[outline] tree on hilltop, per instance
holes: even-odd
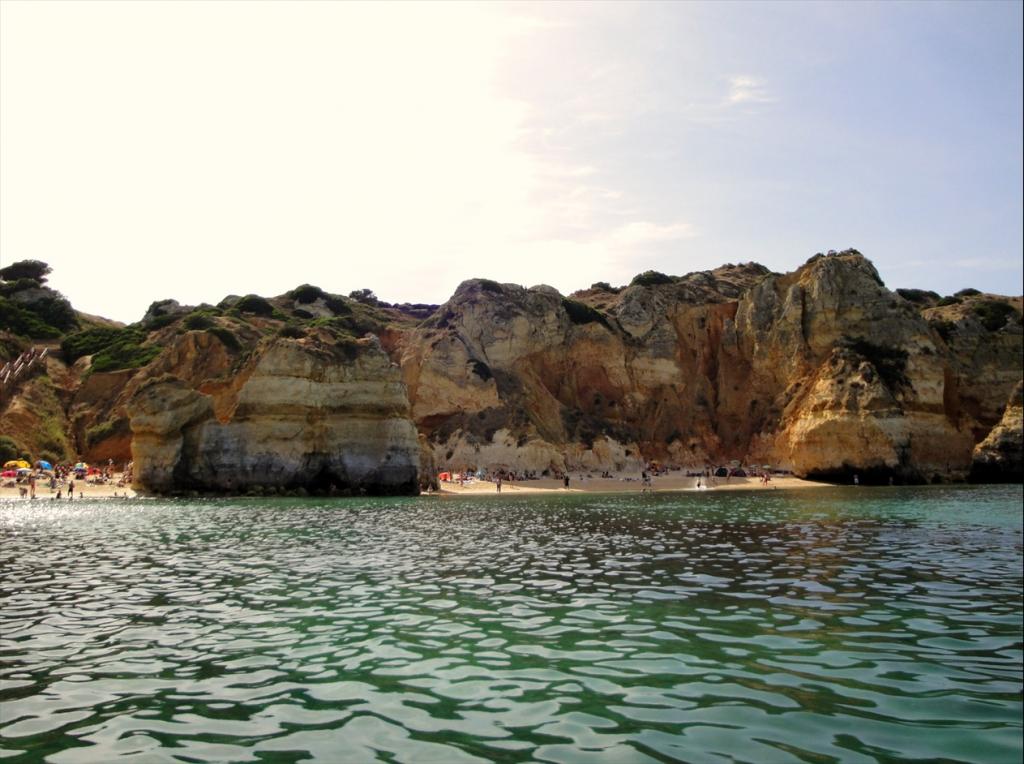
[[[350,292],[349,298],[364,304],[375,306],[380,306],[380,301],[372,290],[364,288]]]
[[[51,273],[52,269],[47,263],[35,260],[25,260],[16,262],[11,265],[4,268],[0,269],[0,279],[7,281],[16,281],[22,279],[29,279],[41,284],[45,283],[47,275]]]

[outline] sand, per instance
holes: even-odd
[[[715,478],[713,486],[707,486],[707,478],[701,478],[702,489],[696,489],[697,478],[672,473],[652,478],[652,492],[662,492],[708,490],[713,491],[799,489],[829,486],[828,484],[805,480],[789,476],[773,477],[767,486],[763,485],[759,478]],[[561,480],[547,478],[511,483],[503,482],[501,494],[564,493],[600,493],[623,492],[641,493],[643,486],[638,478],[586,478],[582,480],[573,475],[567,490]],[[497,493],[496,483],[484,480],[475,480],[461,486],[457,483],[441,483],[440,493],[454,495],[476,495],[488,493]]]
[[[502,495],[517,495],[555,493],[641,493],[643,486],[638,478],[586,478],[582,480],[573,475],[567,490],[561,480],[549,478],[502,484]],[[763,486],[758,478],[716,478],[713,486],[700,489],[714,491],[801,489],[828,486],[828,484],[788,477],[772,477],[768,486]],[[113,484],[93,484],[75,481],[75,499],[120,499],[137,495],[129,488]],[[439,494],[457,496],[478,496],[482,494],[497,494],[495,482],[474,479],[462,486],[457,483],[442,483]],[[678,491],[697,491],[695,478],[672,473],[652,479],[652,490],[656,493]],[[9,486],[10,480],[4,480],[0,487],[0,500],[22,500],[18,487]],[[52,501],[57,491],[50,491],[47,483],[40,481],[37,485],[37,501]],[[706,485],[706,479],[701,478],[702,485]]]
[[[83,499],[118,499],[126,497],[132,498],[137,494],[128,487],[117,486],[116,482],[107,484],[93,484],[75,480],[75,500]],[[28,488],[27,484],[20,484],[10,487],[11,479],[4,479],[0,485],[0,500],[29,500],[20,496],[20,487]],[[55,500],[56,490],[50,491],[48,481],[38,480],[36,486],[36,501],[46,501]],[[62,491],[61,501],[67,501],[66,486]]]

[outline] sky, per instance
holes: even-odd
[[[817,252],[855,247],[872,260],[889,288],[914,287],[950,294],[966,286],[1011,295],[1023,291],[1022,10],[1021,2],[577,3],[74,2],[0,1],[0,265],[33,258],[52,265],[50,281],[80,310],[127,322],[138,320],[155,299],[216,303],[229,294],[277,295],[306,282],[340,294],[369,287],[384,301],[443,303],[467,277],[531,285],[545,283],[567,294],[601,280],[622,285],[645,269],[680,274],[748,260],[790,272]]]

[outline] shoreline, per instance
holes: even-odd
[[[494,481],[474,480],[461,487],[458,483],[442,483],[439,491],[423,491],[420,496],[460,496],[505,495],[643,493],[643,487],[639,479],[603,478],[571,479],[569,489],[565,488],[561,480],[550,478],[532,480],[504,482],[500,494]],[[697,478],[671,475],[652,478],[651,493],[662,493],[700,491],[769,491],[779,489],[804,489],[836,486],[828,483],[812,481],[789,476],[774,477],[767,486],[761,484],[759,478],[716,478],[713,486],[696,488]],[[105,499],[145,498],[149,495],[144,492],[137,492],[130,487],[113,484],[90,484],[77,482],[74,501]],[[54,501],[67,502],[66,496],[56,499],[56,492],[40,481],[37,485],[35,501],[50,502]],[[0,501],[32,501],[27,497],[20,496],[20,486],[0,486]],[[222,498],[259,498],[241,494]],[[702,478],[702,485],[706,484],[706,478]]]
[[[474,480],[461,487],[458,483],[442,483],[439,491],[427,492],[421,495],[466,496],[478,496],[483,494],[507,495],[585,493],[583,494],[640,493],[645,491],[639,479],[603,478],[571,479],[569,487],[564,487],[563,481],[552,478],[542,478],[535,480],[504,482],[500,494],[494,482],[486,480]],[[702,488],[696,488],[698,478],[672,475],[653,477],[650,493],[721,491],[769,491],[779,489],[802,489],[826,487],[835,487],[834,484],[807,480],[790,476],[773,477],[767,486],[762,484],[759,478],[748,477],[714,478],[714,485],[708,486],[705,478],[701,478]]]
[[[114,484],[92,484],[76,481],[75,488],[75,496],[73,500],[69,500],[65,494],[66,486],[61,489],[62,495],[60,499],[56,499],[57,489],[51,490],[47,482],[38,481],[36,487],[36,494],[35,501],[70,503],[95,499],[115,499],[134,498],[139,495],[129,486],[118,486]],[[29,486],[22,484],[11,487],[0,485],[0,500],[33,501],[28,496],[22,497],[20,493],[20,488]]]
[[[644,493],[641,481],[610,478],[573,479],[567,490],[560,480],[549,478],[510,483],[504,482],[500,494],[493,481],[475,480],[463,486],[453,483],[443,483],[440,491],[422,491],[418,496],[431,497],[526,496],[530,495]],[[790,476],[773,477],[769,485],[764,487],[757,478],[731,478],[727,484],[724,478],[717,478],[717,485],[698,489],[695,485],[697,478],[667,476],[653,479],[652,488],[647,492],[661,494],[690,492],[799,490],[842,487],[836,484],[803,479]],[[73,501],[176,498],[188,497],[167,497],[113,484],[80,486],[76,482],[76,496]],[[0,486],[0,499],[1,503],[33,501],[20,495],[19,487]],[[294,496],[278,495],[251,496],[244,494],[201,494],[198,498],[244,499],[263,498],[299,498]],[[37,485],[36,502],[67,502],[68,498],[55,499],[56,491]],[[326,498],[312,495],[307,498]]]

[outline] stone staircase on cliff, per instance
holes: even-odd
[[[45,368],[45,360],[50,348],[34,347],[22,353],[16,358],[4,364],[0,371],[0,409],[4,408],[24,383],[28,379]]]

